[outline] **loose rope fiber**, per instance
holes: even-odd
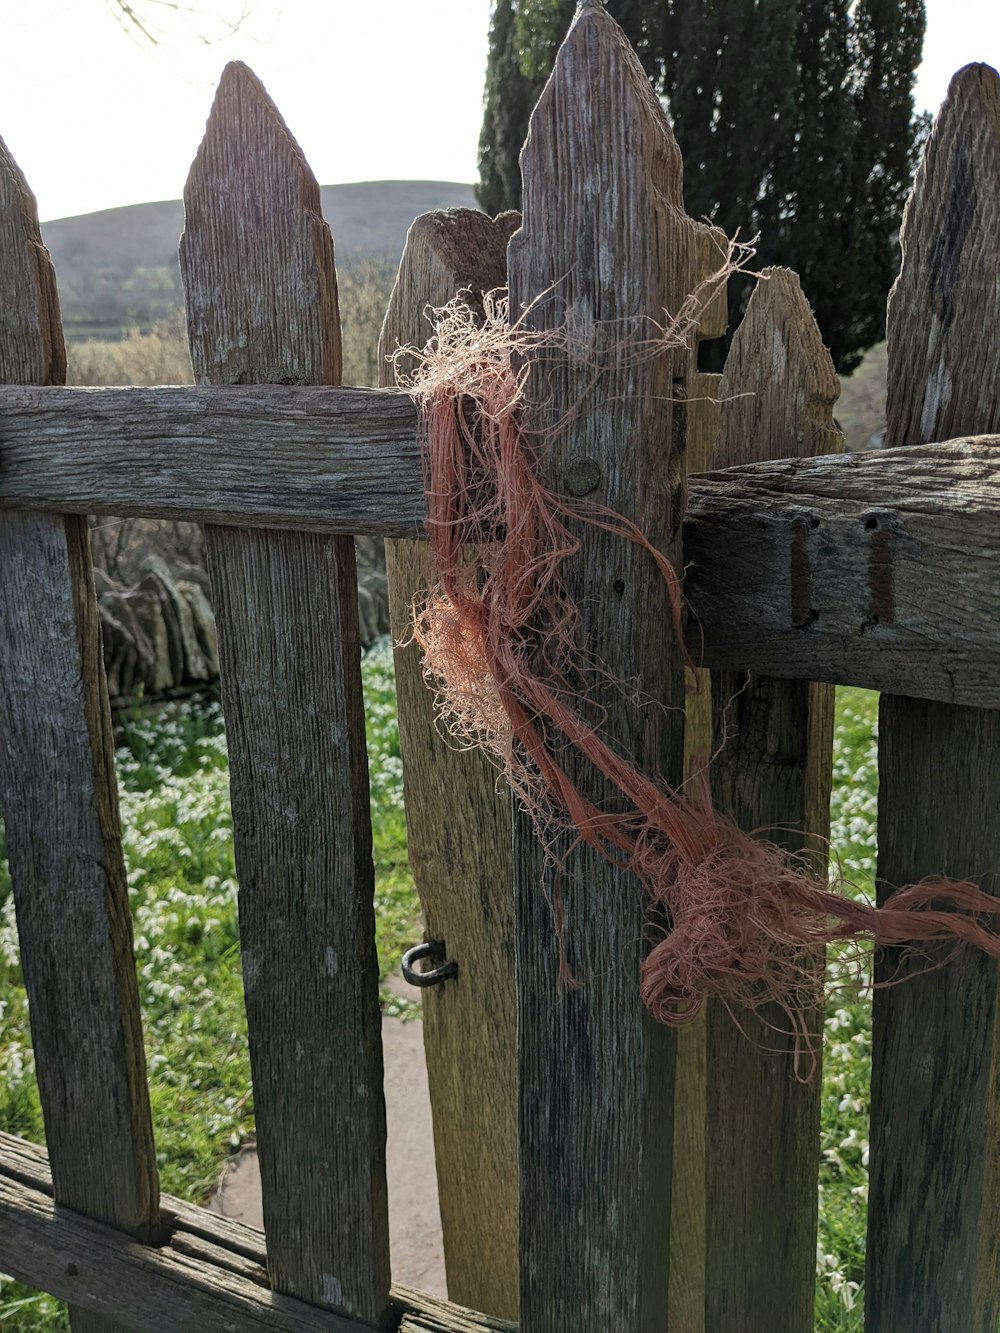
[[[712,996],[735,1008],[779,1004],[807,1049],[814,1037],[804,1027],[822,997],[824,947],[834,941],[872,939],[877,947],[961,940],[1000,957],[1000,940],[975,917],[1000,914],[1000,901],[971,884],[932,880],[897,890],[881,908],[839,892],[782,849],[750,836],[713,808],[706,781],[696,792],[675,790],[640,772],[581,713],[582,696],[570,685],[599,670],[577,638],[578,614],[562,578],[562,565],[580,549],[582,532],[596,525],[640,546],[655,563],[668,595],[674,633],[683,647],[681,588],[673,566],[626,517],[556,495],[540,482],[535,461],[547,440],[527,437],[524,427],[526,366],[533,354],[571,346],[566,328],[538,334],[510,321],[504,292],[487,295],[482,318],[460,297],[435,313],[436,334],[421,354],[409,347],[396,356],[418,357],[418,369],[405,385],[420,405],[428,514],[426,530],[440,581],[414,607],[414,631],[445,727],[461,743],[482,747],[496,759],[546,847],[586,844],[636,876],[647,894],[652,945],[641,967],[641,997],[656,1019],[673,1027],[694,1018]],[[616,791],[618,810],[599,809],[570,777],[567,748],[583,755]],[[694,299],[635,353],[685,347],[695,325],[700,299]],[[553,903],[560,940],[560,979],[573,985],[563,945],[559,889]]]

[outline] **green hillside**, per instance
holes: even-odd
[[[176,200],[113,209],[42,223],[42,234],[56,265],[65,332],[71,340],[87,337],[118,338],[130,327],[145,331],[180,305],[182,298],[176,254],[183,223],[183,204]],[[361,257],[384,257],[395,263],[401,253],[409,225],[418,214],[437,208],[476,207],[472,185],[434,181],[386,181],[326,186],[321,189],[323,212],[333,232],[340,267],[349,267]]]

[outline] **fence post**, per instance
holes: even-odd
[[[778,1333],[811,1333],[814,1321],[821,1076],[818,1061],[809,1083],[796,1081],[794,1036],[787,1016],[776,1006],[733,1014],[713,1003],[708,1014],[707,1183],[706,1329],[713,1333],[740,1327]],[[795,853],[810,851],[813,869],[824,874],[828,855],[834,687],[733,671],[713,671],[715,751],[710,774],[715,805],[747,831],[760,833]],[[721,384],[721,427],[712,467],[842,451],[843,438],[833,425],[832,406],[840,390],[833,364],[795,274],[784,268],[764,270],[732,345]],[[818,518],[803,510],[791,539],[806,544],[823,538]],[[804,1016],[819,1049],[823,1031],[823,1004]]]
[[[269,1268],[274,1289],[378,1323],[388,1305],[389,1273],[381,1035],[374,936],[373,877],[353,539],[211,526],[205,532],[216,609],[230,768],[244,975]],[[278,112],[251,71],[234,63],[226,69],[185,193],[186,221],[181,250],[194,372],[199,383],[337,383],[340,375],[340,333],[332,239],[322,216],[318,184]]]
[[[0,512],[0,736],[0,785],[34,1051],[56,1202],[147,1241],[156,1230],[159,1200],[125,870],[120,839],[112,735],[86,518],[6,510]],[[0,140],[0,382],[62,384],[65,360],[54,270],[40,237],[34,199],[6,148]],[[114,1323],[76,1309],[72,1316],[73,1330],[112,1330]]]
[[[510,802],[499,787],[496,768],[480,751],[455,749],[441,735],[432,694],[423,678],[421,652],[409,638],[412,598],[434,579],[434,567],[426,541],[386,541],[386,561],[395,656],[395,675],[410,863],[424,913],[427,938],[442,940],[459,971],[456,980],[423,992],[424,1041],[432,1108],[439,1197],[450,1300],[481,1311],[516,1319],[518,1304],[516,1110],[516,1021],[513,967],[513,895]],[[422,215],[410,228],[379,343],[380,384],[391,387],[396,375],[386,359],[397,347],[423,347],[432,331],[425,310],[442,306],[462,291],[475,308],[484,292],[506,285],[507,242],[519,219],[513,212],[494,220],[464,208]]]
[[[906,1333],[918,1327],[993,1332],[1000,1317],[1000,1066],[997,962],[970,950],[924,976],[928,960],[888,949],[876,969],[880,981],[909,980],[876,993],[874,1007],[870,1203],[866,1291],[866,1327],[878,1333]],[[955,76],[925,152],[902,226],[903,264],[889,302],[887,446],[913,445],[957,436],[1000,432],[1000,298],[995,277],[1000,261],[1000,79],[989,67],[971,65]],[[880,708],[878,854],[879,896],[928,876],[975,877],[987,891],[1000,892],[1000,712],[883,695]],[[883,515],[874,512],[863,520],[876,577],[879,555],[896,540]],[[892,611],[892,586],[880,600]]]
[[[635,520],[669,558],[679,560],[683,503],[684,389],[688,350],[638,356],[635,340],[651,336],[642,318],[678,310],[696,275],[694,225],[682,212],[680,154],[657,99],[624,36],[597,0],[584,0],[535,110],[523,152],[524,222],[509,246],[511,313],[533,329],[566,326],[575,349],[534,357],[527,370],[528,428],[546,436],[539,467],[545,485],[613,508]],[[646,915],[641,888],[632,877],[588,852],[575,851],[562,879],[567,957],[581,987],[558,993],[556,934],[545,891],[546,859],[523,816],[514,818],[518,972],[521,1325],[525,1332],[588,1329],[664,1331],[667,1315],[675,1041],[672,1032],[651,1022],[638,994]],[[589,698],[607,734],[638,767],[676,785],[682,779],[684,687],[680,653],[672,640],[665,592],[648,557],[608,534],[584,529],[581,549],[564,567],[566,586],[579,607],[578,635],[597,661],[656,703],[645,709],[588,678]],[[560,752],[571,776],[599,805],[611,795],[586,767]]]
[[[668,1333],[703,1333],[705,1317],[706,1101],[706,1016],[704,1012],[677,1032],[676,1074],[668,1308]],[[689,475],[708,470],[719,432],[721,374],[698,371],[698,342],[724,337],[729,322],[726,285],[720,285],[715,297],[702,310],[698,331],[690,352],[685,401],[686,467]],[[685,668],[684,774],[690,779],[712,749],[712,696],[710,671],[702,668]],[[700,223],[695,232],[696,283],[711,277],[727,242],[723,231]]]

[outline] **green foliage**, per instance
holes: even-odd
[[[530,115],[544,80],[522,74],[521,58],[517,43],[515,0],[496,0],[491,22],[484,102],[484,118],[480,137],[478,158],[480,181],[476,189],[477,200],[484,211],[492,215],[520,206],[520,174],[518,158]]]
[[[868,1197],[868,1141],[871,1053],[870,948],[842,946],[828,955],[828,994],[824,1038],[816,1314],[816,1333],[862,1333],[864,1264]],[[844,889],[873,901],[877,831],[877,694],[857,689],[840,689],[837,693],[831,809],[831,843],[835,874],[842,876]]]
[[[26,1333],[30,1330],[40,1333],[61,1333],[70,1329],[68,1309],[63,1303],[44,1293],[33,1290],[0,1274],[0,1325],[5,1333]]]
[[[202,1202],[230,1151],[254,1132],[253,1108],[239,950],[236,874],[232,843],[226,744],[219,703],[200,700],[151,711],[136,705],[120,723],[120,745],[116,754],[123,832],[158,1165],[164,1192]],[[376,943],[381,978],[397,973],[403,950],[420,938],[419,910],[408,866],[391,649],[384,643],[363,658],[376,888]],[[40,1143],[44,1138],[12,899],[0,824],[0,1128]],[[15,1329],[67,1328],[60,1304],[0,1277],[0,1326]],[[416,1007],[383,991],[383,1012],[411,1017]]]
[[[669,112],[685,161],[685,205],[690,216],[710,219],[731,235],[757,236],[760,265],[781,264],[797,270],[838,369],[848,373],[884,332],[885,303],[898,263],[896,236],[925,123],[913,113],[912,88],[925,30],[924,0],[772,0],[767,5],[731,0],[608,0],[608,10],[623,28]],[[493,16],[480,149],[480,202],[489,212],[520,206],[518,156],[532,108],[575,8],[566,0],[497,0]],[[731,330],[736,327],[750,289],[746,280],[736,279],[730,293]]]
[[[226,750],[221,710],[215,701],[172,706],[154,713],[136,706],[122,722],[117,762],[158,1159],[164,1191],[201,1201],[230,1149],[253,1131],[253,1112],[241,984]],[[861,1333],[863,1277],[868,1171],[868,1102],[871,1059],[870,1004],[864,992],[868,962],[841,953],[830,956],[831,993],[825,1029],[816,1328],[819,1333]],[[383,643],[363,659],[376,879],[377,946],[381,976],[396,972],[403,949],[419,937],[419,913],[408,868],[391,650]],[[857,891],[873,891],[877,783],[875,726],[877,697],[855,689],[838,691],[831,838],[845,876]],[[39,1142],[43,1137],[13,913],[0,827],[0,1128]],[[66,1329],[61,1305],[0,1277],[0,1325],[13,1329]],[[383,994],[384,1010],[400,1013],[401,1003]]]

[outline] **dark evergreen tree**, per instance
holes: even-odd
[[[898,261],[896,236],[924,125],[913,113],[912,88],[925,30],[924,0],[610,0],[607,8],[623,28],[668,109],[685,161],[685,203],[691,216],[710,219],[731,235],[758,236],[759,263],[787,265],[798,272],[839,370],[849,372],[884,329],[885,302]],[[495,8],[481,158],[483,206],[494,210],[520,206],[520,178],[517,159],[533,105],[575,8],[571,0],[499,0]],[[731,291],[731,329],[737,323],[749,288],[737,280]],[[488,125],[501,123],[502,139]]]
[[[532,110],[545,79],[539,77],[531,77],[522,72],[517,40],[514,0],[496,0],[491,20],[482,130],[480,135],[478,160],[480,180],[475,193],[484,212],[494,215],[507,209],[520,207],[521,187],[519,156]]]

